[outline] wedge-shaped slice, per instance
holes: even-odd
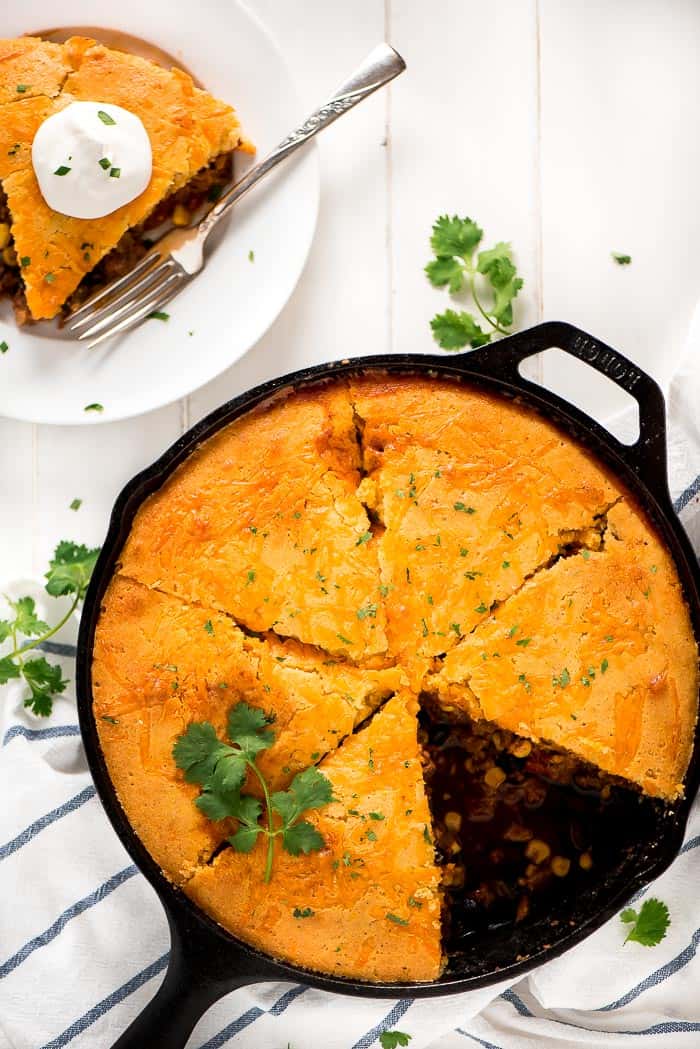
[[[610,773],[630,780],[652,795],[672,798],[681,793],[697,716],[698,654],[676,570],[666,550],[639,512],[624,501],[610,511],[603,549],[559,560],[552,568],[537,575],[445,657],[443,669],[431,682],[444,709],[488,720],[521,735],[560,746]]]
[[[272,880],[264,885],[265,845],[260,839],[249,855],[226,848],[211,865],[200,869],[186,887],[187,894],[229,931],[277,958],[315,970],[376,981],[426,981],[436,979],[441,969],[441,918],[440,873],[435,863],[417,732],[415,699],[406,694],[393,697],[369,724],[319,765],[332,784],[335,802],[306,816],[325,839],[323,851],[293,857],[276,844]]]
[[[362,423],[367,476],[360,492],[386,527],[379,552],[386,603],[390,648],[400,655],[436,655],[449,649],[487,615],[492,604],[509,596],[529,574],[557,553],[562,546],[589,533],[619,493],[610,478],[585,453],[544,420],[512,403],[448,381],[403,378],[381,384],[371,378],[353,385],[350,394]]]
[[[247,627],[257,631],[272,630],[345,656],[362,659],[386,650],[376,549],[366,511],[356,496],[359,456],[351,408],[345,388],[313,389],[276,402],[233,423],[201,447],[139,511],[121,557],[125,574],[202,604],[229,612]]]
[[[244,138],[233,108],[194,86],[190,76],[177,69],[167,70],[139,57],[106,48],[90,39],[74,37],[61,46],[33,38],[0,41],[0,177],[12,218],[12,233],[30,312],[35,319],[54,317],[85,275],[116,245],[127,230],[140,224],[167,195],[185,184],[215,157],[237,148],[250,152],[252,148]],[[135,200],[96,220],[75,219],[55,212],[44,202],[31,163],[31,144],[42,121],[75,100],[118,104],[136,114],[142,120],[152,144],[153,170],[149,185]]]
[[[296,772],[316,762],[326,752],[337,747],[341,740],[398,687],[403,674],[399,669],[365,670],[334,662],[299,643],[245,636],[226,615],[197,608],[117,575],[107,591],[96,633],[93,668],[94,713],[110,774],[129,818],[147,848],[173,880],[183,882],[201,859],[209,854],[231,829],[208,822],[192,804],[198,790],[184,781],[172,758],[172,746],[191,721],[209,720],[223,735],[229,708],[242,700],[274,716],[275,745],[259,758],[259,764],[274,789],[285,787]],[[256,790],[254,779],[246,789]]]

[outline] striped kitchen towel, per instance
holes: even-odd
[[[168,937],[165,919],[153,890],[132,864],[104,816],[86,767],[71,696],[59,697],[47,723],[32,717],[22,706],[22,688],[12,683],[3,689],[0,705],[0,904],[0,1049],[107,1049],[155,992],[167,965]],[[193,1049],[371,1049],[384,1031],[399,1030],[411,1036],[410,1049],[480,1046],[490,1049],[564,1049],[572,1047],[674,1049],[700,1047],[700,963],[696,956],[700,935],[700,809],[696,804],[683,851],[674,864],[644,895],[656,894],[668,903],[673,920],[667,937],[653,950],[633,943],[622,946],[624,931],[617,917],[584,942],[512,987],[501,986],[434,1001],[372,1001],[336,996],[289,984],[266,984],[240,990],[219,1001],[201,1021],[188,1044]],[[700,548],[700,412],[700,317],[691,332],[691,356],[670,390],[670,466],[675,504],[696,546]],[[68,636],[48,647],[70,678],[74,649]],[[34,586],[41,613],[42,590]],[[29,592],[20,583],[9,592]]]

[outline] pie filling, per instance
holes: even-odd
[[[200,213],[204,206],[218,200],[233,178],[234,150],[215,158],[186,184],[163,199],[145,221],[124,233],[117,245],[86,274],[76,289],[62,306],[59,316],[61,325],[88,298],[111,282],[128,273],[147,254],[154,239],[154,230],[159,235],[175,225],[184,226]],[[0,298],[10,298],[16,322],[19,326],[34,323],[27,306],[21,265],[12,240],[12,219],[5,194],[0,183],[0,242],[3,246],[0,256]],[[89,262],[91,243],[83,242],[82,247],[85,261]]]
[[[137,834],[171,880],[226,929],[269,954],[311,970],[374,981],[431,981],[452,971],[478,976],[536,956],[598,915],[601,889],[620,899],[654,858],[655,843],[673,828],[697,717],[698,651],[673,560],[633,499],[610,474],[551,424],[520,406],[454,382],[376,376],[302,391],[248,414],[207,441],[141,506],[103,602],[93,657],[94,712],[112,782]],[[308,816],[325,843],[317,852],[289,856],[276,839],[272,881],[264,884],[262,840],[245,852],[229,842],[236,820],[206,820],[195,805],[200,790],[173,763],[172,746],[192,724],[209,721],[223,742],[228,711],[241,701],[267,713],[276,742],[260,759],[276,790],[286,790],[297,771],[313,765],[331,781],[335,800]]]

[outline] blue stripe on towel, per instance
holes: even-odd
[[[95,787],[91,784],[67,802],[43,816],[30,825],[15,838],[0,847],[0,860],[4,859],[26,844],[52,823],[75,810],[95,796]]]
[[[532,1017],[532,1013],[519,996],[511,989],[508,989],[501,993],[500,997],[514,1006],[516,1010],[521,1016]]]
[[[407,998],[397,1002],[382,1021],[368,1032],[358,1041],[352,1047],[352,1049],[367,1049],[374,1044],[381,1034],[388,1030],[393,1029],[393,1025],[402,1018],[414,1002],[414,999]]]
[[[663,966],[653,972],[640,983],[618,999],[596,1011],[601,1012],[608,1012],[622,1007],[635,999],[645,991],[661,983],[684,967],[695,957],[700,939],[700,928],[694,933],[689,945],[675,957]]]
[[[2,745],[6,746],[13,738],[22,737],[30,741],[40,740],[63,737],[80,736],[80,731],[78,725],[71,724],[51,726],[43,728],[28,728],[23,725],[18,724],[11,727],[5,734]]]
[[[483,1040],[472,1034],[460,1028],[456,1028],[457,1032],[471,1039],[485,1049],[501,1049],[493,1043]]]
[[[135,865],[130,865],[116,874],[91,894],[78,901],[68,908],[58,917],[54,923],[41,934],[28,942],[17,952],[0,966],[0,979],[7,976],[31,955],[34,951],[50,942],[58,936],[68,922],[100,902],[113,891],[138,872]]]
[[[75,645],[49,641],[44,641],[34,646],[45,653],[60,656],[74,658],[77,654],[77,649]]]
[[[169,954],[167,953],[137,974],[84,1014],[62,1033],[50,1042],[45,1044],[41,1049],[61,1049],[95,1022],[102,1016],[167,967]]]
[[[685,489],[674,503],[674,508],[678,514],[687,506],[696,495],[700,494],[700,475],[698,475],[690,485]]]
[[[243,1014],[220,1031],[205,1043],[198,1049],[220,1049],[230,1039],[264,1015],[266,1011],[257,1007],[252,1007]],[[267,1012],[271,1015],[277,1016],[284,1012],[297,998],[308,990],[306,986],[298,985],[286,992],[273,1004]]]
[[[236,1035],[255,1021],[261,1016],[266,1014],[260,1007],[252,1007],[201,1046],[200,1049],[220,1049],[228,1040]]]

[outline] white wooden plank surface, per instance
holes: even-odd
[[[277,38],[296,77],[304,110],[314,108],[374,43],[387,36],[405,55],[409,70],[390,90],[372,99],[320,137],[322,200],[317,238],[306,270],[291,302],[260,344],[224,376],[182,403],[133,421],[86,430],[37,428],[0,419],[0,580],[41,573],[55,541],[65,535],[99,543],[114,497],[124,481],[163,450],[190,423],[249,385],[307,363],[358,353],[432,349],[429,318],[448,304],[446,295],[431,288],[423,276],[431,221],[443,211],[471,214],[485,228],[487,240],[510,239],[526,283],[515,313],[520,328],[544,316],[570,319],[606,339],[664,379],[674,365],[700,284],[698,187],[700,183],[700,7],[695,0],[636,0],[505,0],[497,6],[472,0],[358,0],[350,6],[317,0],[252,0],[250,5]],[[547,381],[591,406],[592,383],[571,385],[560,367],[546,368]],[[612,249],[631,253],[633,266],[620,270],[609,258]],[[609,411],[618,401],[596,396],[598,410]],[[84,500],[77,514],[67,509],[74,496]]]
[[[429,327],[430,318],[450,305],[446,292],[432,288],[422,270],[430,257],[429,240],[432,222],[442,213],[469,215],[484,228],[484,248],[503,240],[510,241],[526,283],[515,309],[517,326],[526,326],[539,320],[539,206],[537,194],[537,69],[535,0],[504,0],[499,5],[446,0],[429,7],[410,0],[392,0],[392,40],[407,60],[409,73],[397,83],[392,104],[392,157],[393,351],[431,352],[435,347]]]
[[[678,361],[690,315],[700,294],[700,255],[697,250],[700,226],[700,5],[694,0],[634,0],[539,0],[541,29],[543,258],[544,315],[567,319],[600,336],[665,382]],[[616,393],[596,388],[595,398],[561,367],[548,370],[547,379],[561,393],[604,416],[622,402]],[[621,268],[610,259],[611,250],[632,255],[632,265]]]
[[[305,272],[290,303],[261,342],[223,376],[189,398],[193,422],[229,398],[258,382],[309,364],[361,353],[381,352],[387,350],[386,237],[387,192],[386,179],[386,96],[379,92],[320,136],[318,142],[322,179],[322,191],[317,235]],[[296,78],[302,102],[300,121],[321,103],[384,36],[384,6],[381,0],[355,0],[352,5],[327,4],[324,0],[308,0],[303,5],[272,0],[257,0],[249,5],[259,15],[282,45]]]

